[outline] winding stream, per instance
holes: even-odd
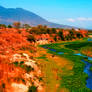
[[[80,60],[86,64],[84,70],[85,73],[88,74],[88,79],[86,80],[87,84],[86,85],[88,89],[89,87],[92,91],[92,71],[90,71],[90,67],[92,67],[92,64],[88,62],[83,59],[84,60]],[[89,59],[87,60],[92,60],[92,58],[87,56],[85,56],[80,53],[76,55],[86,57]]]
[[[87,84],[86,85],[88,89],[89,87],[92,91],[92,71],[90,71],[90,67],[92,67],[92,64],[88,62],[83,59],[84,60],[80,60],[86,64],[84,70],[85,73],[88,74],[88,79],[86,80]],[[89,59],[87,60],[92,60],[92,58],[84,55],[80,53],[76,53],[78,54],[73,54],[75,55],[85,57]],[[51,48],[46,47],[48,46],[43,46],[43,48],[48,49],[51,51],[56,52],[56,50]],[[57,52],[57,54],[62,55],[60,54],[64,54],[64,52]],[[89,38],[88,41],[92,41],[92,39],[90,40]]]

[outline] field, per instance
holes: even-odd
[[[43,47],[48,48],[47,53],[48,54],[50,53],[53,57],[54,58],[56,56],[56,57],[60,57],[59,58],[59,60],[55,63],[57,64],[57,62],[62,63],[60,64],[64,66],[59,68],[63,71],[61,72],[55,72],[59,75],[60,79],[57,81],[61,81],[59,83],[59,88],[58,86],[57,92],[92,92],[91,90],[86,87],[86,80],[88,77],[88,75],[83,72],[85,66],[84,62],[80,61],[84,58],[81,56],[77,56],[73,54],[76,53],[77,53],[81,51],[81,47],[82,48],[86,46],[91,46],[92,43],[91,42],[87,42],[86,39],[84,40],[72,42],[69,42],[50,44],[42,46]],[[68,63],[65,65],[62,64],[66,62],[61,60],[60,59],[61,58],[62,60],[62,58],[66,59]],[[70,69],[66,68],[69,66],[71,65],[72,68]],[[57,54],[60,52],[64,52],[64,54]],[[48,61],[47,62],[51,64],[53,63],[49,61]],[[48,73],[48,70],[45,71]],[[51,75],[49,72],[49,76]],[[61,90],[66,89],[63,91]],[[54,87],[51,85],[50,85],[50,86]],[[49,82],[49,77],[48,80]],[[55,55],[54,57],[53,55]],[[50,70],[52,70],[51,68]],[[52,92],[54,92],[53,90]],[[51,66],[52,68],[52,65]]]

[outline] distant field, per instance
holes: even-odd
[[[82,48],[87,46],[90,47],[92,46],[92,42],[81,42],[79,43],[73,43],[72,45],[72,43],[68,45],[65,45],[65,47],[71,49],[76,50],[80,50]]]

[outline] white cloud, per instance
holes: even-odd
[[[88,18],[80,17],[81,18],[77,18],[77,20],[82,21],[92,21],[92,18]]]
[[[87,21],[87,18],[82,17],[78,17],[80,18],[77,18],[77,20],[82,21]]]
[[[66,20],[70,22],[75,22],[75,19],[70,18],[68,19]]]
[[[92,21],[92,18],[88,18],[88,21]]]
[[[76,22],[81,21],[79,22],[88,21],[92,21],[92,18],[79,17],[80,18],[74,18],[76,19],[71,18],[67,19],[67,21],[72,22]]]

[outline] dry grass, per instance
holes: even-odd
[[[46,92],[69,92],[68,89],[62,88],[63,89],[59,89],[61,77],[58,75],[63,72],[62,68],[67,68],[65,69],[71,70],[73,67],[72,63],[68,60],[64,58],[57,56],[53,56],[52,54],[48,53],[47,52],[45,49],[39,47],[36,54],[36,57],[42,57],[44,54],[45,56],[48,60],[49,61],[44,60],[44,58],[42,59],[37,59],[37,60],[41,66],[42,72],[43,70],[44,80],[45,84]]]

